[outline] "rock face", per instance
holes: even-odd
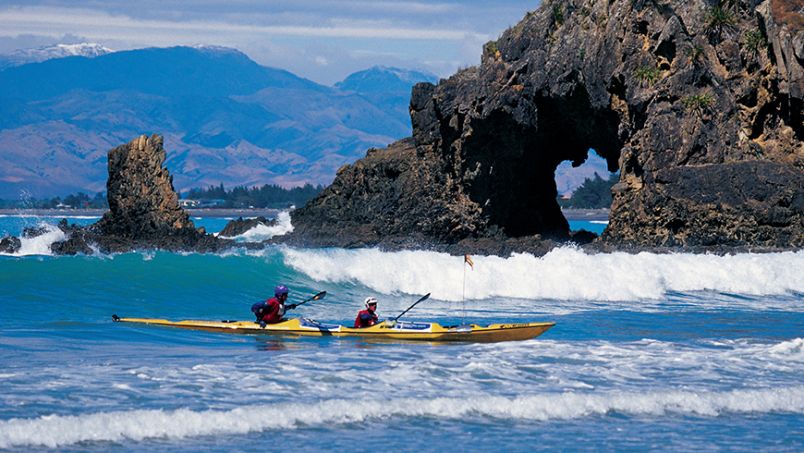
[[[138,239],[144,239],[168,235],[199,235],[188,215],[178,204],[178,196],[173,188],[172,179],[168,171],[163,165],[166,157],[162,137],[154,135],[149,138],[143,135],[126,144],[113,149],[108,154],[109,177],[107,181],[107,196],[110,210],[105,214],[97,226],[102,234]]]
[[[166,155],[161,137],[157,135],[149,137],[143,135],[128,144],[112,149],[108,154],[109,177],[107,183],[107,196],[110,209],[96,224],[85,227],[70,225],[63,219],[58,226],[68,239],[50,245],[52,252],[59,255],[92,254],[95,249],[105,253],[116,252],[125,252],[137,249],[160,249],[205,252],[215,251],[232,246],[232,242],[206,234],[203,228],[196,229],[188,215],[178,204],[178,196],[173,188],[172,179],[167,169],[163,167]],[[37,234],[26,230],[26,234]]]
[[[480,66],[466,69],[439,83],[415,85],[410,106],[414,137],[393,144],[384,150],[370,150],[365,159],[340,169],[334,183],[306,206],[293,213],[294,242],[328,245],[366,245],[409,242],[421,245],[513,238],[521,244],[548,239],[569,240],[569,226],[557,205],[554,170],[563,160],[582,165],[591,147],[607,160],[610,171],[620,170],[620,181],[614,188],[610,225],[599,242],[600,247],[749,246],[783,248],[804,247],[804,126],[802,122],[804,32],[796,15],[779,17],[796,3],[782,0],[714,2],[701,0],[555,0],[546,2],[495,41],[485,44]]]

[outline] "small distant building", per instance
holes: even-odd
[[[201,200],[199,205],[198,206],[198,207],[203,208],[212,208],[219,207],[225,204],[227,200],[219,199],[209,199],[207,200]]]
[[[188,199],[180,199],[179,202],[180,207],[185,208],[193,208],[198,207],[202,203],[198,200]]]

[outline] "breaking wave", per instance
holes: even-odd
[[[0,253],[0,255],[11,256],[49,255],[52,255],[50,247],[53,243],[66,240],[67,238],[64,232],[56,226],[44,222],[37,225],[44,230],[43,234],[33,237],[20,237],[20,248],[16,253],[10,254]]]
[[[271,226],[263,224],[259,224],[240,235],[233,237],[232,239],[245,242],[259,242],[270,239],[275,236],[283,235],[293,231],[293,227],[290,215],[288,211],[282,211],[278,213],[276,220],[277,221],[276,225]]]
[[[453,301],[462,299],[465,274],[465,294],[467,299],[485,299],[495,297],[617,301],[661,298],[670,292],[712,291],[745,295],[762,295],[804,293],[804,281],[801,272],[804,267],[804,251],[761,254],[746,253],[737,255],[626,253],[589,254],[572,247],[561,247],[539,258],[529,254],[513,254],[509,257],[483,256],[473,257],[473,269],[464,264],[464,258],[430,251],[412,251],[384,252],[378,249],[345,250],[341,249],[282,249],[286,264],[316,280],[337,283],[360,283],[378,292],[418,294],[423,288],[432,293],[434,298]]]
[[[189,409],[117,411],[74,416],[49,415],[37,418],[0,421],[0,448],[32,446],[61,447],[89,441],[117,442],[127,440],[138,441],[151,438],[179,439],[204,435],[241,434],[272,429],[301,429],[306,426],[326,426],[359,422],[366,420],[408,417],[425,417],[443,419],[466,419],[535,420],[572,419],[616,413],[631,416],[658,416],[672,414],[714,417],[730,413],[769,413],[773,412],[804,413],[804,386],[782,388],[737,390],[725,392],[695,391],[580,393],[533,394],[511,398],[483,395],[469,398],[401,399],[379,400],[326,400],[311,404],[287,403],[283,404],[246,406],[226,411],[217,410],[195,411]]]

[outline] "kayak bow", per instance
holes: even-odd
[[[274,324],[269,324],[263,327],[253,321],[214,321],[192,320],[174,321],[150,318],[123,318],[113,315],[113,321],[198,330],[230,333],[311,336],[357,337],[376,339],[444,342],[449,341],[476,342],[492,342],[525,340],[537,337],[556,324],[552,322],[491,324],[486,326],[475,324],[453,326],[445,326],[431,322],[385,321],[367,328],[353,328],[331,323],[324,323],[305,318],[293,318]]]

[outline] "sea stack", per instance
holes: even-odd
[[[333,184],[306,206],[293,213],[294,241],[311,245],[370,245],[415,239],[419,246],[513,239],[524,246],[547,238],[560,241],[571,239],[568,225],[557,203],[554,170],[564,160],[581,166],[590,148],[606,159],[610,171],[620,171],[607,231],[595,243],[601,249],[689,248],[698,250],[740,248],[787,249],[804,247],[804,126],[802,122],[804,31],[794,2],[781,0],[717,2],[705,1],[588,0],[584,1],[549,1],[484,47],[480,66],[464,69],[435,85],[424,82],[413,87],[410,109],[414,135],[383,150],[371,150],[364,159],[340,170]],[[344,230],[350,232],[348,244],[335,240]]]
[[[68,239],[51,245],[52,253],[65,255],[78,254],[92,254],[95,248],[105,253],[126,252],[139,249],[154,249],[211,252],[231,246],[232,242],[206,234],[202,228],[196,229],[189,216],[178,204],[178,196],[173,187],[171,174],[164,166],[166,155],[161,135],[148,136],[142,135],[129,143],[110,150],[108,154],[109,177],[107,183],[107,196],[110,209],[97,223],[86,227],[67,224],[65,220],[58,225]]]
[[[167,235],[181,235],[196,236],[201,235],[195,228],[187,213],[179,206],[177,194],[174,189],[171,175],[163,165],[166,157],[162,137],[158,135],[147,136],[143,135],[126,144],[119,146],[109,151],[108,156],[109,176],[107,182],[107,196],[110,209],[97,224],[100,234],[133,239],[145,239],[161,237]]]

